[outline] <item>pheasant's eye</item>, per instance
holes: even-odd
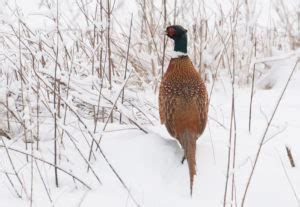
[[[176,30],[172,27],[168,27],[166,32],[168,33],[166,34],[170,37],[174,37],[176,34]]]

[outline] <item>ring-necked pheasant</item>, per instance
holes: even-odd
[[[168,26],[166,30],[166,34],[169,38],[173,39],[175,44],[174,51],[175,56],[171,59],[167,70],[163,77],[160,87],[159,96],[159,110],[161,123],[165,125],[170,135],[177,139],[181,145],[184,151],[184,156],[187,160],[188,164],[190,180],[190,193],[192,196],[194,175],[196,174],[196,159],[195,155],[196,151],[196,142],[198,138],[203,132],[206,126],[208,110],[208,97],[205,85],[199,74],[196,70],[187,54],[187,30],[178,25]]]

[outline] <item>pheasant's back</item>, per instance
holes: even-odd
[[[194,137],[199,137],[204,130],[207,121],[208,103],[208,97],[204,82],[201,79],[199,73],[195,70],[189,57],[180,57],[182,58],[171,59],[169,66],[164,76],[160,86],[159,102],[161,123],[165,124],[170,134],[175,138],[180,139],[187,129]]]

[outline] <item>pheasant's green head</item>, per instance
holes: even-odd
[[[166,34],[169,38],[173,39],[175,44],[174,51],[178,52],[187,53],[187,30],[182,27],[183,26],[177,25],[171,25],[173,26],[168,26],[166,30]]]

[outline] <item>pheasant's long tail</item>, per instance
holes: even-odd
[[[193,187],[194,175],[196,175],[196,160],[195,156],[196,150],[196,138],[195,138],[187,131],[185,131],[182,142],[185,155],[186,159],[187,159],[189,171],[190,183],[190,191],[191,197],[193,192]]]

